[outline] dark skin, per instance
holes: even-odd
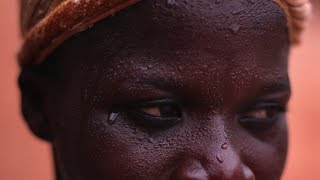
[[[287,63],[289,44],[285,15],[278,5],[269,0],[243,1],[236,0],[217,2],[206,0],[177,1],[173,2],[144,0],[96,24],[89,29],[74,36],[65,42],[41,65],[23,67],[20,78],[20,85],[22,92],[22,107],[24,115],[32,131],[37,135],[52,143],[58,179],[253,179],[279,179],[283,170],[287,149],[287,129],[285,117],[286,106],[290,96],[290,86],[288,78]]]

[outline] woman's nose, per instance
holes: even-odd
[[[207,180],[211,179],[218,180],[254,180],[255,178],[253,171],[249,167],[242,163],[238,155],[231,148],[225,152],[221,152],[214,157],[210,155],[204,158],[202,157],[196,157],[191,159],[187,159],[180,164],[174,172],[173,179],[194,180]]]

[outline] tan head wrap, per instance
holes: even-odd
[[[19,62],[21,65],[30,64],[36,64],[40,63],[58,46],[64,41],[76,33],[82,31],[91,26],[98,21],[111,15],[122,9],[127,7],[141,0],[21,0],[21,28],[24,39],[24,43],[19,54]],[[310,13],[310,5],[309,0],[275,0],[285,12],[287,16],[289,31],[292,43],[299,43],[300,35],[306,24],[306,20]]]

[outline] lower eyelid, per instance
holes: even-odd
[[[252,130],[257,131],[255,130],[260,130],[262,131],[270,129],[279,119],[280,118],[269,118],[261,120],[253,119],[243,119],[239,120],[239,122],[241,125],[241,126],[250,131]]]

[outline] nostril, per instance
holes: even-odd
[[[255,180],[255,176],[253,172],[248,166],[244,165],[243,166],[243,171],[244,179],[247,180]]]
[[[208,180],[209,178],[208,174],[201,164],[197,161],[193,160],[189,160],[184,162],[173,172],[172,179],[185,180]]]

